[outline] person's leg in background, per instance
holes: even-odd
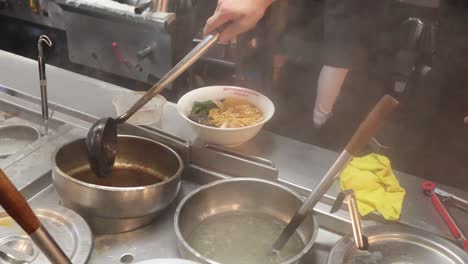
[[[350,70],[359,70],[365,68],[368,62],[369,52],[369,48],[372,38],[376,32],[376,25],[379,19],[379,15],[383,10],[385,1],[365,0],[326,0],[324,14],[324,65],[320,73],[317,85],[317,95],[314,110],[314,126],[321,127],[331,117],[335,102],[341,91],[341,88]]]
[[[315,127],[321,127],[331,116],[334,104],[339,94],[340,94],[341,88],[348,73],[350,69],[342,68],[338,68],[325,65],[321,70],[318,81],[317,86],[317,95],[314,108],[314,114],[313,119]]]

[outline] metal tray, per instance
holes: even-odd
[[[371,256],[364,254],[357,249],[351,235],[347,235],[338,241],[331,251],[328,260],[328,264],[372,263],[385,264],[425,264],[429,263],[460,264],[464,264],[468,263],[468,255],[463,250],[453,243],[440,237],[418,229],[400,225],[396,224],[393,225],[382,225],[369,227],[364,229],[364,234],[368,237],[370,247],[368,252],[381,254],[381,257]]]
[[[92,249],[93,241],[91,230],[82,217],[70,210],[62,207],[58,207],[53,210],[47,209],[33,209],[41,222],[64,251],[70,258],[73,264],[83,264],[87,262]],[[6,212],[0,212],[0,258],[5,262],[0,263],[18,263],[13,260],[23,259],[19,263],[48,263],[47,259],[28,236],[14,221]]]

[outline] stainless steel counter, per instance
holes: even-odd
[[[200,186],[201,183],[196,183],[223,176],[217,172],[213,173],[212,177],[204,177],[203,173],[211,173],[209,169],[195,173],[196,168],[189,168],[193,165],[185,159],[187,168],[184,173],[184,180],[181,191],[176,202],[162,214],[151,224],[135,231],[114,235],[104,235],[96,236],[94,240],[94,247],[88,263],[124,263],[122,257],[134,259],[131,263],[151,258],[178,257],[177,244],[173,223],[173,214],[178,203],[186,194]],[[56,148],[64,143],[86,135],[87,128],[91,123],[83,122],[84,127],[80,127],[78,120],[58,112],[55,121],[57,125],[49,134],[22,151],[0,162],[1,167],[34,208],[45,208],[53,210],[60,205],[59,198],[52,184],[51,175],[51,157]],[[306,258],[307,263],[325,263],[329,251],[335,242],[339,239],[340,235],[320,229],[314,249],[310,251]],[[22,113],[21,122],[26,122],[36,124],[40,121],[39,110],[39,105],[29,105],[20,99],[4,94],[0,94],[0,110],[8,109],[10,111],[20,107],[26,111]],[[346,223],[342,218],[338,218],[337,222],[346,227]],[[321,212],[325,212],[330,209],[325,205],[321,205]],[[18,122],[16,116],[11,122]]]
[[[67,141],[85,135],[85,131],[97,117],[115,115],[111,101],[113,96],[123,89],[123,88],[50,66],[47,68],[50,89],[49,96],[51,102],[87,114],[71,116],[59,111],[55,117],[57,121],[65,123],[50,140],[44,151],[49,154],[54,148]],[[244,158],[255,156],[273,161],[279,172],[278,180],[294,188],[305,195],[314,187],[337,156],[334,152],[263,131],[252,141],[233,149],[240,154],[233,161],[245,161]],[[233,169],[219,167],[205,168],[203,157],[219,158],[222,165],[226,157],[221,153],[206,148],[202,142],[198,142],[191,130],[178,114],[173,104],[166,104],[162,122],[157,128],[141,129],[140,133],[150,133],[152,129],[160,129],[177,142],[176,147],[191,167],[203,172],[210,171],[206,175],[228,176],[233,173]],[[140,248],[141,244],[128,245],[124,238],[130,239],[138,234],[148,234],[143,240],[145,250],[160,257],[175,256],[174,246],[175,237],[170,238],[172,230],[171,219],[159,219],[166,224],[149,226],[147,231],[140,230],[116,237],[97,237],[96,247],[91,260],[96,259],[96,254],[107,248],[109,262],[90,262],[94,263],[117,263],[110,261],[120,258],[111,251],[116,248],[124,248],[135,253],[136,258],[141,259],[146,256]],[[422,178],[400,172],[395,172],[401,184],[407,191],[401,222],[408,225],[423,229],[452,240],[450,232],[432,205],[430,199],[424,196],[421,190]],[[36,62],[0,51],[0,85],[37,97],[39,93],[38,81],[36,75]],[[339,236],[335,234],[350,231],[346,223],[346,217],[343,211],[332,217],[327,212],[338,191],[338,186],[334,185],[316,208],[321,223],[323,228],[333,229],[334,233],[321,229],[317,243],[311,253],[317,263],[322,263],[330,247]],[[26,189],[38,178],[50,172],[50,156],[34,152],[34,158],[30,155],[20,162],[8,160],[0,161],[0,166],[6,170],[18,188]],[[28,102],[19,94],[8,95],[0,93],[0,106],[2,106],[2,101],[20,105],[34,113],[39,113],[40,109],[37,103]],[[255,162],[250,162],[247,174],[263,174],[267,177],[275,178],[276,169],[267,167],[255,166]],[[41,199],[56,201],[53,190],[48,190],[31,200],[35,203],[44,204]],[[463,230],[468,230],[468,222],[462,212],[453,211],[455,217]],[[159,236],[164,236],[167,241],[165,248],[150,238],[154,231]],[[452,188],[440,186],[445,189],[467,199],[468,193]],[[371,225],[378,221],[382,221],[377,215],[366,218],[365,225]],[[28,160],[33,160],[37,167],[23,168]],[[183,189],[188,191],[195,186],[189,184]],[[168,245],[172,245],[169,250]]]

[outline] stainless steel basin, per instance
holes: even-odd
[[[179,251],[182,257],[203,263],[218,263],[202,255],[193,248],[189,241],[189,237],[202,221],[213,216],[235,211],[267,215],[280,222],[287,223],[302,204],[302,200],[300,196],[291,190],[277,183],[260,179],[252,178],[232,178],[232,179],[216,181],[207,185],[201,187],[186,197],[179,205],[176,211],[174,219],[175,223],[175,229],[179,244]],[[306,219],[296,232],[301,241],[303,248],[298,254],[283,263],[298,263],[311,248],[315,241],[318,229],[317,220],[314,214],[309,214]]]
[[[0,158],[6,158],[14,154],[30,144],[34,143],[34,142],[40,138],[41,134],[37,128],[30,125],[22,124],[9,124],[0,126]]]

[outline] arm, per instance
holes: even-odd
[[[218,4],[214,14],[208,19],[204,30],[204,34],[207,34],[224,25],[230,22],[229,26],[221,32],[220,41],[224,43],[233,40],[236,36],[249,30],[254,27],[263,16],[267,8],[271,5],[274,0],[218,0]]]

